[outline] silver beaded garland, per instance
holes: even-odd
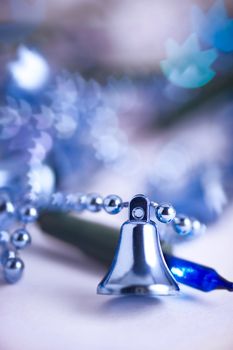
[[[103,205],[104,210],[109,214],[113,214],[112,215],[116,214],[120,212],[122,208],[122,200],[119,196],[115,195],[108,195],[108,196],[104,198]]]
[[[23,229],[19,229],[14,232],[11,237],[11,242],[13,246],[17,249],[23,249],[27,247],[31,242],[31,237],[27,230],[22,228]]]
[[[103,199],[99,194],[93,193],[91,193],[86,196],[86,209],[87,209],[92,212],[100,212],[103,207]]]
[[[108,195],[103,199],[98,193],[92,193],[85,195],[78,193],[65,195],[59,192],[53,194],[48,202],[49,206],[58,208],[64,211],[81,211],[86,209],[92,212],[98,212],[104,209],[109,215],[118,214],[124,208],[129,206],[129,202],[123,202],[119,196],[115,195]],[[31,242],[31,237],[29,233],[24,227],[13,232],[11,236],[6,230],[0,230],[0,263],[2,266],[4,278],[9,283],[16,283],[22,276],[24,268],[24,263],[18,256],[18,250],[26,248]],[[152,201],[149,206],[155,211],[155,215],[158,220],[163,223],[168,223],[173,222],[173,226],[178,235],[183,236],[188,235],[192,236],[197,235],[203,232],[205,228],[198,220],[189,218],[183,215],[177,216],[174,207],[169,204],[159,204]],[[25,224],[33,222],[38,219],[38,210],[32,203],[27,201],[17,212],[16,217]],[[15,208],[9,197],[5,196],[0,193],[0,219],[12,216],[15,212]],[[144,215],[143,209],[138,207],[134,210],[133,215],[136,220],[141,220]]]
[[[160,204],[162,205],[158,205],[155,210],[155,213],[158,220],[163,223],[169,223],[174,219],[176,215],[176,211],[175,211],[174,207],[169,204]]]

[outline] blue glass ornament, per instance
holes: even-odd
[[[176,280],[181,283],[204,292],[209,292],[218,289],[225,289],[229,291],[233,291],[233,283],[227,280],[222,277],[212,268],[208,267],[189,261],[179,258],[168,255],[164,255],[169,268]]]

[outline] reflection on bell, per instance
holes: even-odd
[[[150,202],[144,195],[137,195],[131,201],[129,207],[129,220],[122,225],[118,246],[110,270],[98,286],[97,293],[107,295],[122,295],[126,294],[155,296],[160,295],[171,295],[175,294],[179,291],[179,287],[170,272],[164,259],[156,226],[154,222],[150,220]]]

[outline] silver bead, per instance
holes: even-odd
[[[206,226],[200,222],[200,221],[196,219],[192,219],[192,234],[196,236],[199,235],[203,234],[205,232],[206,228]]]
[[[158,220],[163,223],[169,223],[174,219],[176,215],[176,211],[175,211],[174,207],[168,204],[161,204],[163,205],[158,205],[155,210],[155,213]]]
[[[86,207],[89,211],[93,212],[97,212],[101,211],[101,210],[103,206],[103,200],[101,196],[97,194],[93,193],[86,195]]]
[[[22,207],[21,206],[20,213],[20,220],[25,223],[31,223],[37,220],[38,216],[38,212],[36,208],[33,206],[29,204],[27,204]]]
[[[176,232],[180,235],[186,235],[191,233],[192,231],[192,222],[188,217],[183,215],[180,215],[174,218],[173,225]]]
[[[12,257],[12,258],[7,259],[3,267],[3,273],[5,281],[12,284],[18,282],[21,278],[23,273],[24,267],[24,263],[20,258],[16,257]]]
[[[120,212],[122,208],[122,200],[119,196],[115,195],[108,195],[108,196],[104,198],[103,205],[105,211],[110,214],[116,214]]]
[[[0,246],[5,246],[9,241],[10,237],[9,232],[5,231],[6,230],[1,230],[0,233]]]
[[[31,242],[31,237],[27,230],[23,229],[19,229],[14,232],[11,237],[11,242],[16,249],[23,249],[27,247]]]

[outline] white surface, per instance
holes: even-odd
[[[73,350],[99,349],[104,350],[135,349],[160,349],[178,349],[233,350],[233,294],[225,291],[218,291],[205,294],[189,288],[182,287],[183,295],[178,297],[164,297],[156,299],[104,297],[95,294],[97,284],[104,273],[104,269],[88,259],[74,249],[43,235],[34,229],[34,245],[24,254],[27,267],[24,278],[18,285],[8,286],[1,284],[0,289],[1,308],[0,317],[0,350],[32,350]],[[181,246],[177,250],[180,256],[213,266],[224,276],[233,280],[232,244],[233,240],[231,210],[223,217],[229,223],[220,222],[213,228],[209,230],[207,235],[201,239],[190,244]]]

